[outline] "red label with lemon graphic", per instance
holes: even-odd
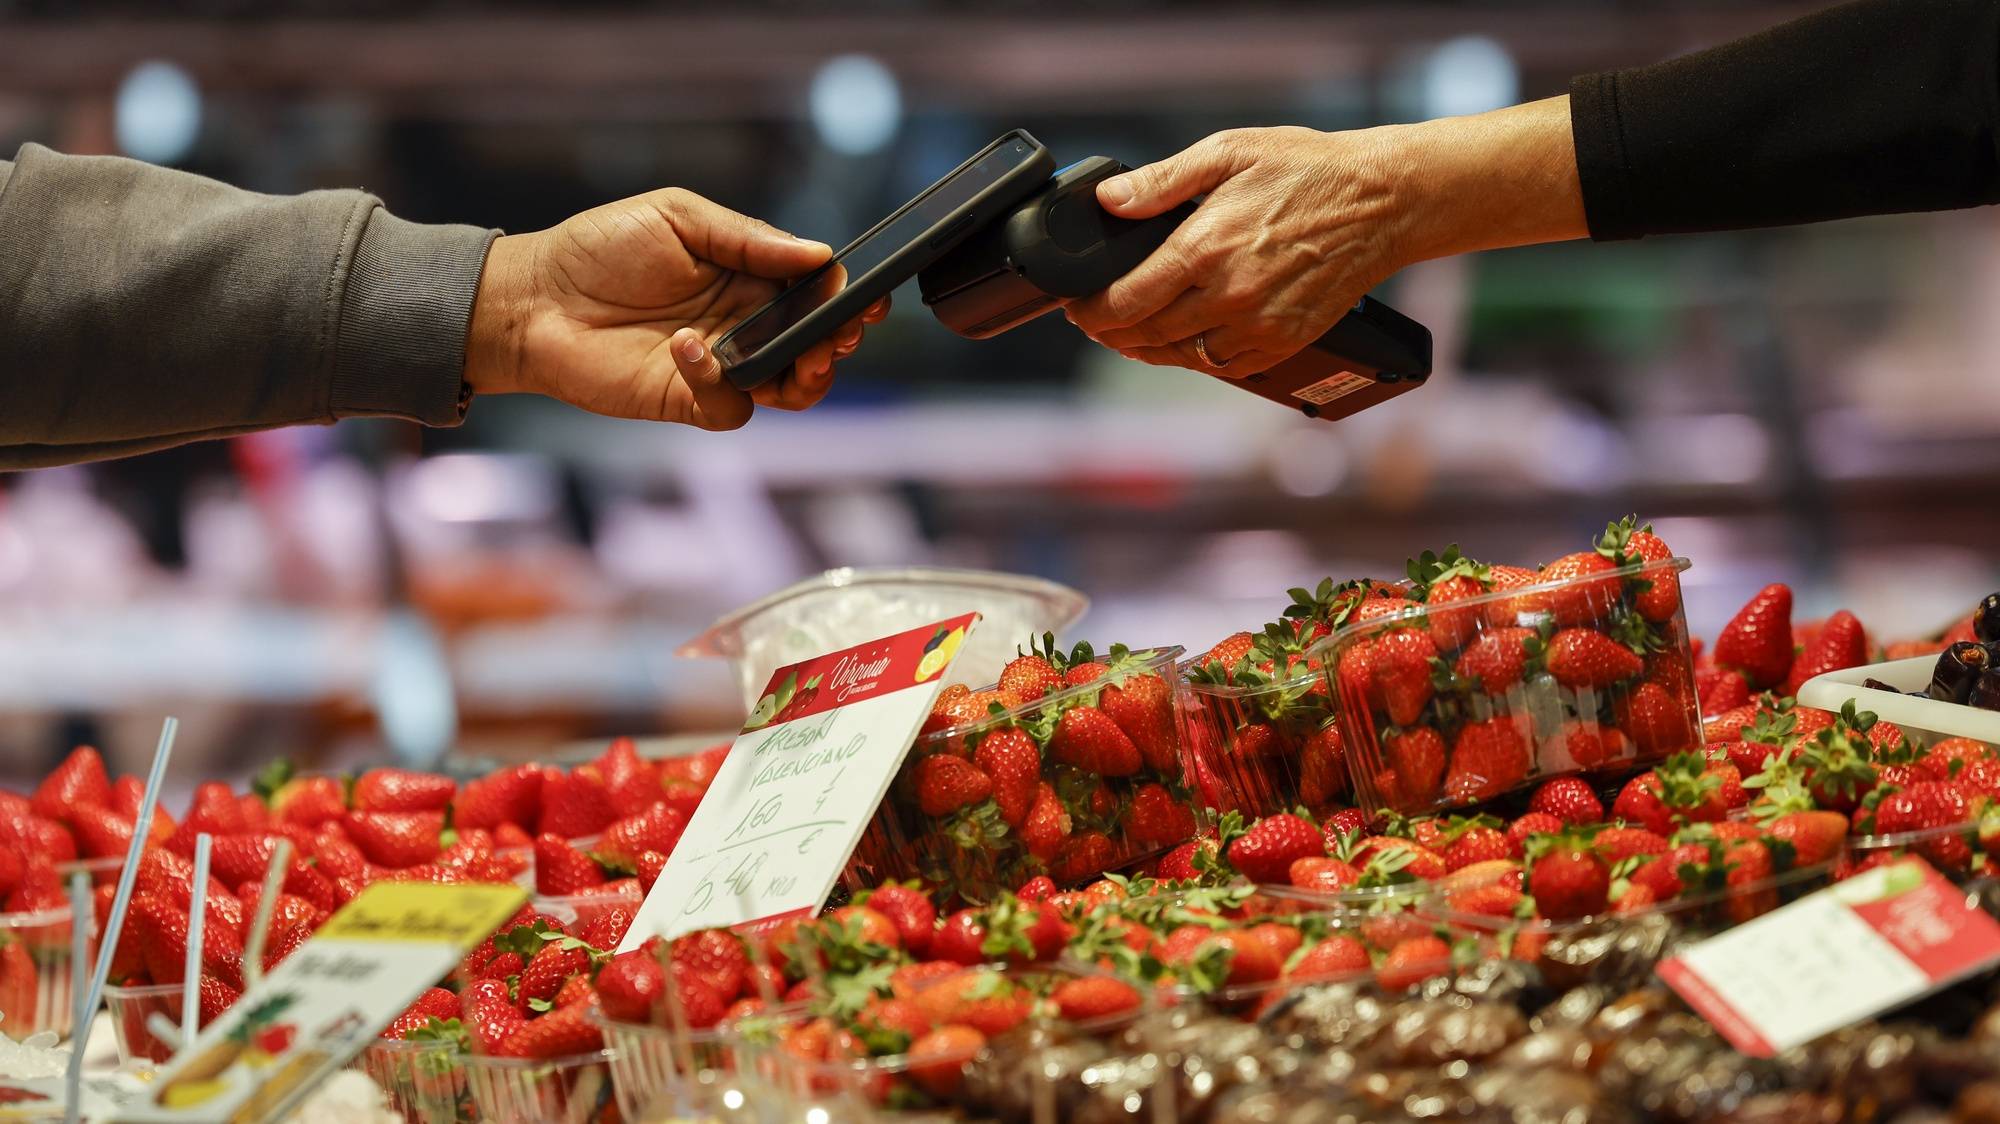
[[[897,690],[934,682],[950,665],[978,614],[966,615],[777,670],[744,726],[746,733],[817,715]]]

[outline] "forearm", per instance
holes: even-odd
[[[20,467],[140,452],[198,438],[353,416],[398,416],[441,425],[458,420],[467,328],[490,233],[473,228],[420,226],[396,219],[361,192],[317,192],[295,197],[260,196],[187,174],[120,159],[67,157],[29,145],[0,185],[0,409],[0,467]]]
[[[1567,97],[1558,97],[1473,116],[1447,118],[1384,129],[1384,161],[1396,201],[1398,265],[1456,254],[1585,237],[1588,233],[1571,132]]]
[[[1836,6],[1748,38],[1651,66],[1585,76],[1573,82],[1574,140],[1592,234],[1599,239],[1802,223],[1862,215],[1958,208],[2000,201],[2000,4],[1993,0],[1866,0]]]

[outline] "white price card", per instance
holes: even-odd
[[[446,975],[472,947],[512,916],[526,899],[525,891],[513,885],[389,883],[372,884],[334,915],[325,925],[166,1064],[144,1093],[117,1110],[117,1120],[159,1122],[259,1121],[276,1118],[359,1052],[427,988]]]
[[[1753,1056],[1769,1057],[1942,988],[2000,960],[2000,924],[1921,859],[1909,858],[1862,873],[1720,934],[1658,965],[1659,976],[1740,1050]]]
[[[979,616],[971,613],[779,669],[728,754],[620,946],[623,952],[654,936],[671,938],[705,928],[759,926],[816,913],[831,892],[896,776],[943,683],[945,671]]]

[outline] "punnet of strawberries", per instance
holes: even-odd
[[[1193,836],[1204,814],[1189,788],[1175,713],[1178,682],[1173,670],[1180,650],[1133,651],[1116,644],[1101,655],[1086,642],[1063,652],[1047,637],[1034,641],[1006,666],[998,683],[978,690],[957,683],[943,688],[886,801],[858,849],[847,881],[861,887],[882,879],[917,878],[942,894],[979,902],[1041,873],[1070,886],[1142,860]]]

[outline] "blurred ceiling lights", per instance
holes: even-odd
[[[844,156],[862,156],[881,150],[894,138],[902,120],[901,92],[896,78],[882,62],[869,55],[849,54],[829,59],[814,75],[809,92],[809,113],[816,132],[827,147]]]
[[[191,150],[200,132],[203,99],[193,79],[184,69],[168,61],[146,61],[135,66],[119,85],[115,106],[115,132],[119,148],[129,156],[154,163],[171,164],[182,160]]]

